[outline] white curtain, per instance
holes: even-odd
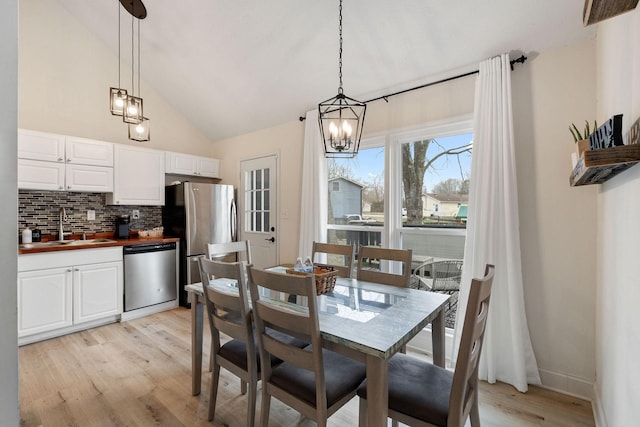
[[[470,185],[468,221],[463,270],[455,333],[454,355],[457,354],[471,278],[483,277],[485,264],[490,263],[496,266],[482,356],[479,365],[479,378],[492,383],[499,381],[509,383],[522,392],[528,391],[528,384],[540,384],[540,379],[528,329],[524,303],[519,231],[518,204],[513,135],[510,70],[509,56],[504,54],[481,63],[476,84],[474,122],[474,136]]]
[[[328,206],[328,190],[327,163],[324,157],[324,152],[319,129],[317,108],[306,113],[305,128],[305,136],[303,152],[302,185],[301,192],[299,256],[303,258],[311,254],[313,241],[326,242],[326,229]]]

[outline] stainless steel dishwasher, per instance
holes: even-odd
[[[124,269],[124,308],[125,312],[177,299],[176,252],[176,243],[154,243],[123,247]]]

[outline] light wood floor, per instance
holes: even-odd
[[[105,326],[21,347],[19,351],[21,426],[210,426],[207,417],[209,374],[204,368],[201,396],[191,396],[190,317],[188,309],[180,308],[170,311],[122,323]],[[483,427],[504,426],[595,426],[590,403],[535,387],[523,395],[508,385],[483,383],[481,388],[480,411]],[[223,370],[221,375],[218,403],[214,426],[242,426],[245,420],[246,396],[240,395],[239,379]],[[311,426],[315,424],[272,398],[270,426]],[[353,427],[357,425],[358,402],[356,398],[329,419],[329,426]],[[205,329],[205,351],[204,360],[208,361],[208,329]]]

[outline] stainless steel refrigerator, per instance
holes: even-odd
[[[200,281],[200,277],[196,257],[207,254],[207,243],[223,243],[237,240],[237,213],[234,187],[230,185],[225,185],[189,182],[179,184],[165,187],[165,205],[162,210],[162,219],[165,235],[180,237],[180,261],[179,266],[180,288],[179,299],[180,305],[188,306],[186,293],[184,285]]]

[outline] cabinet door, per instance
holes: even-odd
[[[112,167],[114,156],[113,151],[114,144],[100,141],[74,137],[66,137],[65,154],[66,163],[77,164]]]
[[[17,282],[18,290],[18,337],[25,336],[48,331],[72,325],[72,274],[70,269],[63,268],[41,270],[19,273]]]
[[[111,262],[107,263],[93,264],[74,267],[73,276],[73,314],[74,324],[90,321],[122,313],[123,301],[123,277],[122,262]]]
[[[64,162],[65,146],[65,136],[56,134],[19,129],[18,132],[18,158],[56,162]]]
[[[17,170],[18,180],[18,189],[44,190],[63,190],[65,179],[65,164],[45,161],[18,159],[18,166]]]
[[[92,166],[73,164],[66,164],[66,190],[70,191],[85,192],[98,192],[109,193],[113,191],[113,168],[109,167]]]
[[[206,177],[219,178],[219,159],[201,157],[197,159],[198,163],[197,169],[199,175]]]
[[[114,152],[114,186],[112,194],[107,194],[107,203],[122,205],[164,205],[164,181],[165,165],[164,152],[155,150],[120,144],[116,144]]]
[[[166,168],[165,172],[168,173],[186,175],[196,175],[197,169],[197,164],[196,157],[194,156],[179,153],[167,152],[166,155]]]

